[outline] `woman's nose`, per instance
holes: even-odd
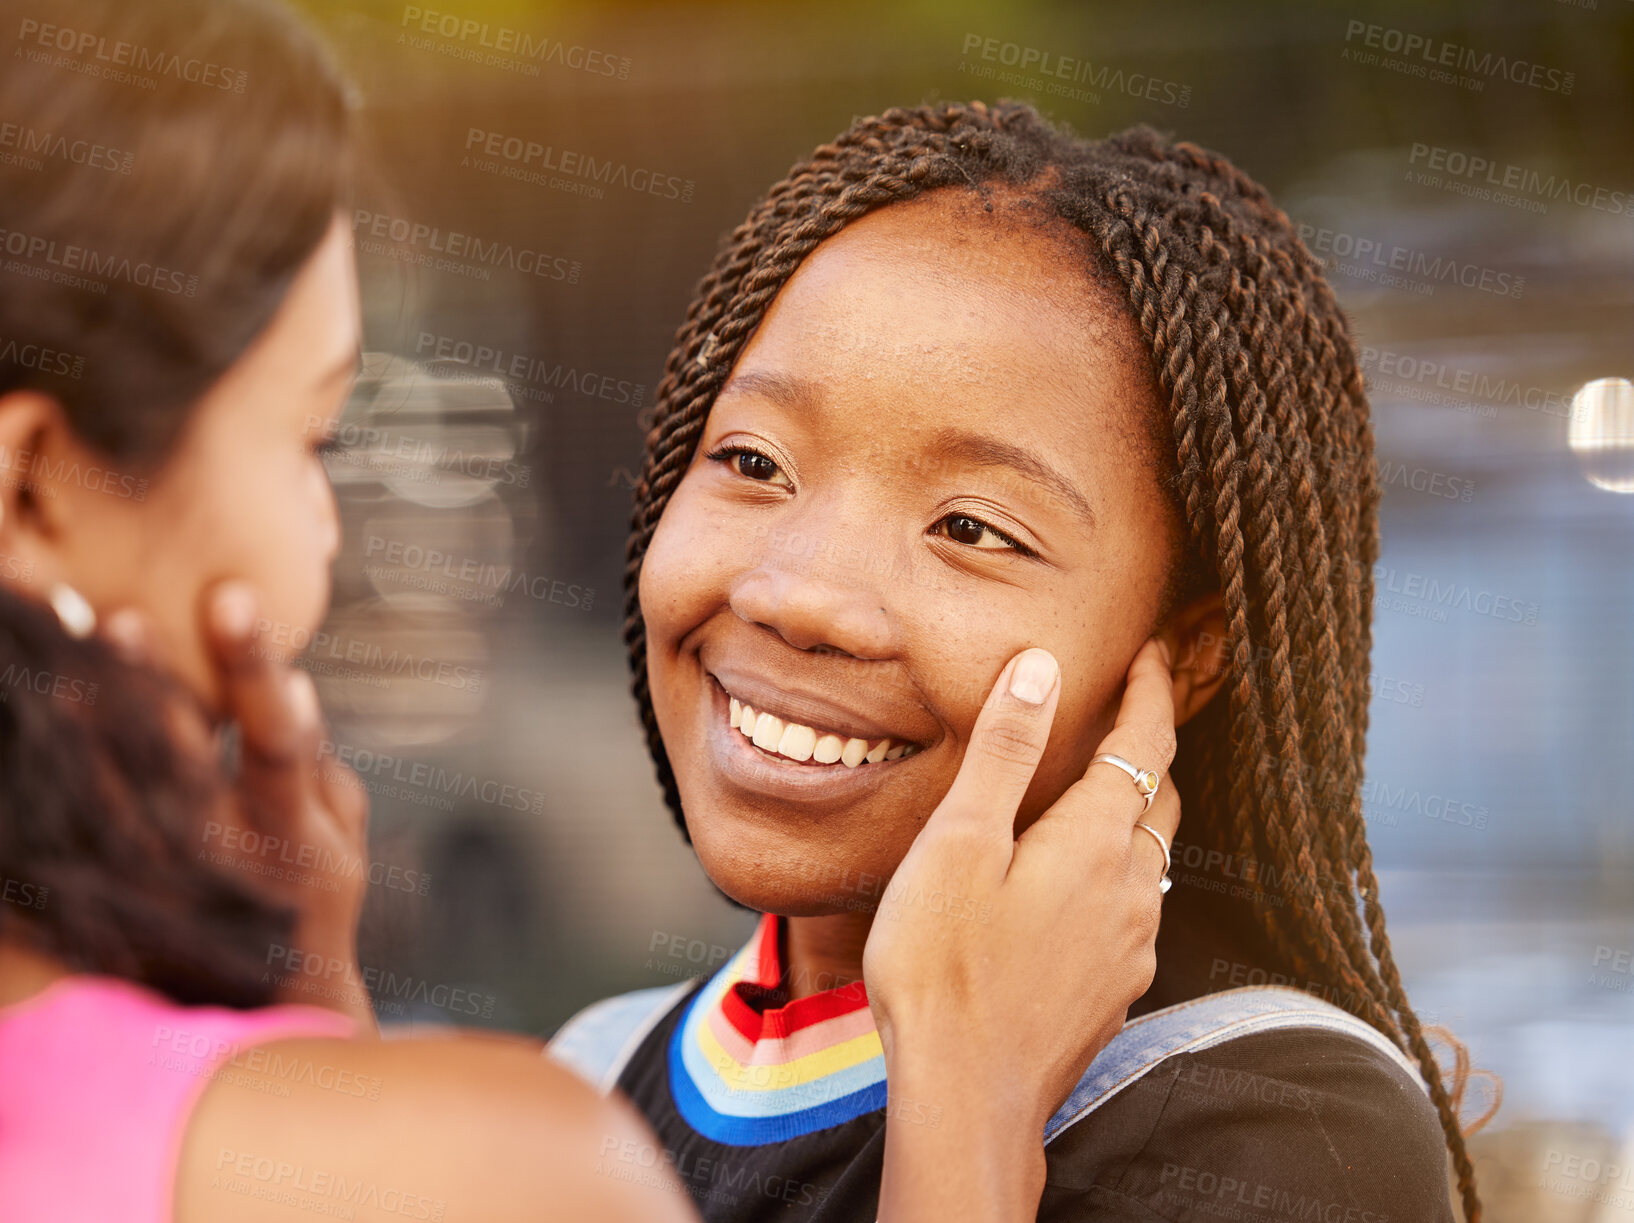
[[[325,563],[332,563],[339,554],[342,543],[342,528],[337,497],[327,477],[323,477],[317,493],[319,500],[319,543]]]
[[[813,562],[802,556],[784,558],[769,554],[741,574],[732,585],[728,604],[741,619],[770,628],[794,647],[804,650],[827,648],[865,659],[891,658],[896,648],[896,628],[884,588],[864,575],[847,573],[843,566]]]

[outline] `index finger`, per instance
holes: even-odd
[[[322,720],[308,676],[279,662],[271,651],[259,643],[263,625],[257,620],[259,605],[253,590],[244,582],[230,581],[210,592],[206,620],[219,673],[226,714],[238,722],[244,756],[260,766],[286,767],[316,758]]]
[[[1015,817],[1045,749],[1060,695],[1060,667],[1050,652],[1034,646],[1014,656],[1001,673],[980,710],[960,767],[948,792],[927,823],[926,830],[959,827],[973,829],[1007,847],[1013,844]]]

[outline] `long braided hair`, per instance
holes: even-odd
[[[1172,775],[1192,824],[1217,848],[1300,891],[1301,904],[1255,906],[1262,937],[1292,976],[1318,983],[1418,1060],[1440,1118],[1469,1223],[1481,1218],[1472,1165],[1458,1123],[1458,1094],[1450,1097],[1392,956],[1364,825],[1361,796],[1379,495],[1366,395],[1347,323],[1317,263],[1263,188],[1219,155],[1138,126],[1099,143],[1077,139],[1020,102],[896,108],[858,122],[775,184],[729,237],[695,295],[665,367],[635,495],[625,577],[625,625],[633,691],[667,803],[685,835],[680,798],[650,700],[638,586],[641,565],[659,519],[690,461],[714,398],[774,297],[816,246],[868,211],[942,188],[1022,187],[1083,233],[1126,289],[1128,306],[1146,342],[1173,440],[1170,486],[1188,528],[1190,560],[1223,594],[1230,665],[1226,694],[1182,727]]]

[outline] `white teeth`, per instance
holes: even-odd
[[[760,713],[755,724],[752,740],[755,746],[771,751],[775,751],[784,731],[784,724],[781,719],[768,713]]]
[[[812,728],[798,724],[789,723],[785,727],[777,745],[776,750],[779,754],[799,762],[809,760],[813,755],[816,742],[816,733]]]
[[[802,724],[784,721],[772,714],[761,712],[734,697],[729,697],[730,726],[752,741],[756,747],[799,762],[813,761],[823,765],[842,763],[851,769],[865,762],[875,763],[898,759],[920,750],[916,745],[896,743],[887,737],[870,748],[868,739],[846,738],[830,732],[822,732]]]

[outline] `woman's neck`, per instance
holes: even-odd
[[[862,980],[863,953],[872,920],[871,912],[849,912],[831,915],[787,918],[783,954],[790,1001]]]
[[[58,961],[12,941],[0,940],[0,1008],[27,1000],[60,978],[69,974],[69,969]]]

